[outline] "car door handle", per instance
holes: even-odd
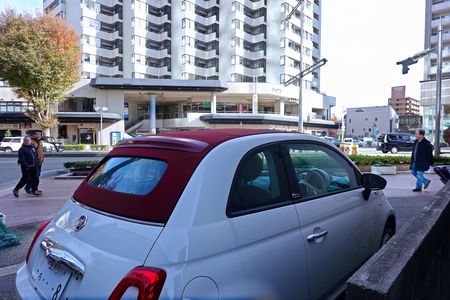
[[[53,241],[47,239],[42,241],[40,245],[46,257],[62,263],[71,269],[77,272],[83,276],[85,272],[85,266],[80,261],[67,251]]]
[[[312,242],[310,241],[314,241],[322,237],[323,237],[328,234],[328,231],[324,230],[324,231],[318,233],[312,234],[307,237],[307,241]]]

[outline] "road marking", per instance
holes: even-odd
[[[9,275],[16,273],[19,268],[23,263],[19,263],[17,264],[16,264],[0,268],[0,277],[6,276]]]

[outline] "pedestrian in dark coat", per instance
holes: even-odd
[[[21,166],[22,176],[19,182],[13,190],[14,197],[19,197],[19,190],[25,186],[25,185],[30,184],[32,190],[31,191],[32,195],[39,196],[37,192],[37,172],[36,165],[37,157],[36,150],[32,147],[31,143],[31,139],[25,136],[22,147],[18,150],[18,164]]]
[[[410,167],[412,175],[416,178],[416,187],[412,190],[415,192],[421,192],[422,188],[427,189],[431,181],[423,176],[425,171],[429,170],[434,163],[433,152],[433,147],[431,143],[424,137],[425,132],[422,128],[416,131],[416,140],[413,147],[413,151],[411,157],[411,163]]]

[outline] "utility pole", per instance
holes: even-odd
[[[440,144],[441,110],[441,95],[442,87],[441,89],[442,83],[442,17],[438,26],[437,37],[437,62],[436,85],[436,99],[435,134],[435,141],[434,145],[435,155],[440,155]]]
[[[303,14],[304,8],[303,10],[304,6],[303,4],[304,0],[299,0],[297,4],[285,19],[286,22],[290,19],[297,9],[298,8],[300,7],[300,61],[299,68],[300,74],[302,73],[303,57],[303,33],[304,23],[303,25],[304,19]],[[302,115],[303,111],[302,107],[303,85],[303,81],[302,76],[299,76],[299,87],[298,110],[298,130],[300,133],[303,132],[303,120]]]

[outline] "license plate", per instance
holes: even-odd
[[[61,263],[53,260],[41,255],[39,261],[33,266],[32,274],[36,287],[43,296],[47,299],[58,300],[62,295],[63,291],[69,280],[71,276],[71,272],[70,269]]]

